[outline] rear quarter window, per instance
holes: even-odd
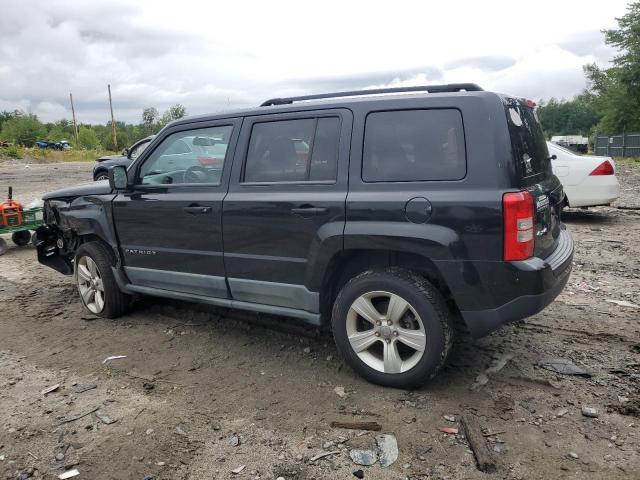
[[[410,182],[440,180],[460,180],[466,175],[466,155],[463,125],[461,113],[456,109],[424,109],[420,110],[386,111],[370,113],[366,118],[363,156],[362,177],[365,182]]]

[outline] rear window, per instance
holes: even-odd
[[[511,98],[505,98],[504,103],[512,149],[513,157],[516,163],[519,176],[523,181],[524,186],[528,186],[552,174],[551,165],[545,137],[533,108],[529,108],[522,100]]]
[[[402,182],[440,180],[457,180],[466,176],[466,158],[463,126],[461,113],[456,109],[427,109],[423,110],[412,110],[377,112],[369,114],[366,118],[362,177],[365,182],[395,181]]]

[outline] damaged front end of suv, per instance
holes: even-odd
[[[44,203],[44,210],[43,215],[44,225],[36,230],[36,243],[39,262],[66,275],[72,275],[74,270],[73,262],[74,254],[82,243],[98,238],[108,243],[112,248],[114,254],[118,259],[117,242],[114,232],[111,205],[111,201],[114,196],[109,186],[101,183],[92,183],[50,192],[43,197]]]

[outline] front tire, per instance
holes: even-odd
[[[89,242],[80,246],[75,257],[75,268],[74,277],[83,305],[88,312],[104,318],[117,318],[125,313],[129,305],[130,297],[120,291],[112,271],[111,255],[106,247],[98,242]]]
[[[97,181],[108,180],[108,173],[106,172],[101,172],[103,171],[96,173],[94,177],[94,181]]]
[[[453,324],[452,317],[441,294],[430,282],[420,275],[398,268],[393,267],[382,270],[372,270],[364,272],[350,280],[342,289],[335,301],[332,316],[332,329],[338,349],[352,368],[370,382],[396,388],[416,388],[434,377],[445,362],[453,342]]]
[[[31,232],[28,230],[21,230],[13,233],[12,238],[13,243],[18,246],[26,246],[30,242],[31,238]]]

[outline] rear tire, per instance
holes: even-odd
[[[74,265],[75,266],[74,277],[82,303],[86,310],[92,314],[105,318],[116,318],[122,315],[127,311],[130,301],[130,297],[120,291],[112,271],[111,255],[107,247],[98,242],[89,242],[81,245],[76,253]]]
[[[342,288],[335,301],[332,316],[332,327],[335,341],[339,351],[354,370],[370,382],[396,388],[416,388],[430,380],[444,364],[453,343],[453,318],[441,294],[429,281],[415,273],[394,267],[380,270],[369,270],[353,278]]]

